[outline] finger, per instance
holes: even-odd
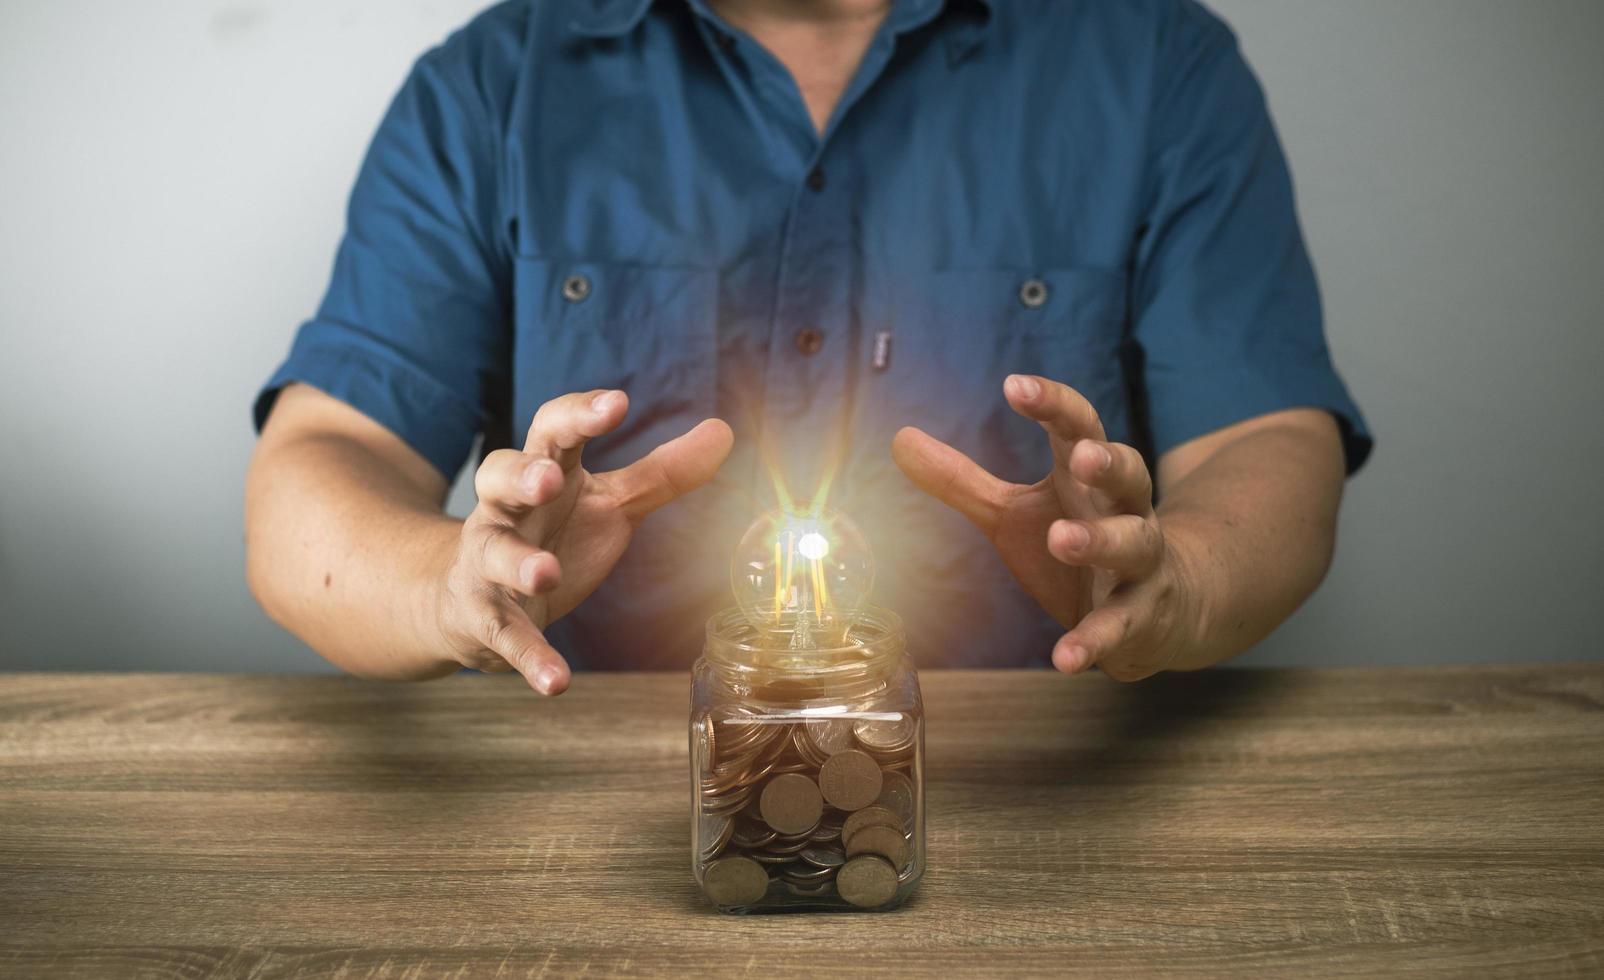
[[[620,494],[620,509],[633,520],[640,520],[657,508],[707,483],[715,474],[729,454],[733,445],[733,433],[726,423],[718,419],[707,419],[688,432],[653,449],[648,455],[624,468],[606,475],[605,480]]]
[[[566,394],[546,402],[537,410],[526,439],[525,452],[548,457],[557,461],[564,471],[570,470],[578,463],[583,445],[590,439],[610,431],[621,423],[627,411],[629,398],[620,390],[599,389],[587,392]]]
[[[1056,643],[1052,657],[1055,668],[1070,674],[1082,672],[1117,655],[1132,634],[1135,626],[1135,611],[1130,603],[1115,602],[1099,608],[1090,613]]]
[[[1008,377],[1004,384],[1005,397],[1017,413],[1039,422],[1050,435],[1066,445],[1085,438],[1103,440],[1106,435],[1098,413],[1087,399],[1071,387],[1039,376],[1015,374]]]
[[[550,696],[562,693],[568,686],[571,675],[567,664],[529,619],[526,613],[514,603],[508,601],[495,605],[487,615],[480,638],[487,648],[501,657],[520,673],[537,692]]]
[[[962,452],[914,427],[904,427],[894,436],[891,455],[899,467],[917,487],[961,513],[989,535],[995,527],[1012,485],[994,476]]]
[[[475,472],[475,489],[480,503],[511,515],[518,515],[558,497],[563,487],[563,476],[560,466],[552,459],[503,448],[489,454]]]
[[[532,545],[521,537],[512,527],[489,524],[474,532],[480,536],[478,574],[485,580],[517,593],[532,597],[556,587],[561,577],[560,564],[555,556]]]
[[[1147,516],[1153,512],[1151,477],[1145,461],[1137,450],[1127,445],[1085,438],[1074,446],[1069,461],[1071,474],[1075,479],[1099,492],[1111,505],[1111,512]]]
[[[1047,544],[1048,552],[1064,564],[1094,567],[1109,570],[1128,580],[1144,577],[1158,567],[1163,558],[1163,541],[1158,525],[1137,515],[1120,515],[1091,521],[1057,519],[1048,529]]]
[[[1135,601],[1125,600],[1101,607],[1085,617],[1077,626],[1058,641],[1053,656],[1054,665],[1067,673],[1079,673],[1095,664],[1107,677],[1123,682],[1137,681],[1153,675],[1162,668],[1163,662],[1156,659],[1147,619],[1148,615]]]

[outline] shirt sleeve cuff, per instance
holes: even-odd
[[[1155,457],[1179,445],[1230,425],[1273,412],[1296,408],[1320,408],[1329,411],[1339,425],[1348,476],[1362,467],[1375,445],[1364,418],[1339,377],[1327,365],[1304,367],[1282,363],[1271,373],[1221,367],[1207,370],[1188,370],[1184,376],[1149,377],[1149,412]]]
[[[297,344],[289,356],[258,393],[253,410],[254,425],[259,434],[282,387],[293,382],[305,383],[344,402],[395,433],[439,471],[450,482],[465,463],[481,425],[478,416],[436,380],[401,361],[384,358],[373,352]]]

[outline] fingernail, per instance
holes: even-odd
[[[591,403],[591,410],[598,414],[603,414],[610,408],[611,401],[615,394],[615,391],[603,391],[594,396]]]
[[[1091,658],[1090,652],[1083,646],[1075,645],[1070,647],[1070,653],[1073,663],[1073,672],[1079,672],[1085,669],[1089,665]]]
[[[1078,523],[1069,523],[1064,533],[1065,541],[1072,549],[1081,550],[1088,546],[1090,542],[1089,530],[1083,525]]]
[[[1098,456],[1098,467],[1099,471],[1107,471],[1111,466],[1113,461],[1112,456],[1108,449],[1103,446],[1097,446]]]
[[[1040,384],[1033,378],[1021,375],[1011,375],[1006,381],[1015,396],[1027,400],[1033,400],[1040,394]]]
[[[536,686],[541,693],[547,695],[552,694],[558,681],[560,673],[556,667],[548,666],[539,671],[536,678]]]

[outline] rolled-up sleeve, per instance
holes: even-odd
[[[1133,273],[1133,334],[1140,352],[1140,375],[1154,451],[1157,455],[1198,436],[1262,414],[1297,407],[1323,407],[1339,421],[1349,474],[1361,465],[1374,445],[1368,427],[1332,362],[1325,337],[1318,287],[1298,223],[1289,172],[1261,91],[1227,26],[1186,0],[1183,15],[1172,19],[1158,45],[1144,220]]]
[[[506,301],[509,260],[497,229],[498,195],[496,132],[459,45],[450,42],[420,59],[391,105],[367,153],[350,200],[346,226],[328,290],[315,316],[300,328],[288,356],[258,394],[253,412],[259,431],[282,387],[294,381],[308,384],[342,400],[397,434],[449,479],[457,473],[506,389],[509,337]]]

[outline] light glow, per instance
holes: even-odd
[[[825,557],[829,551],[829,544],[826,538],[816,531],[809,531],[801,536],[796,545],[798,551],[806,558],[813,561],[817,561]]]

